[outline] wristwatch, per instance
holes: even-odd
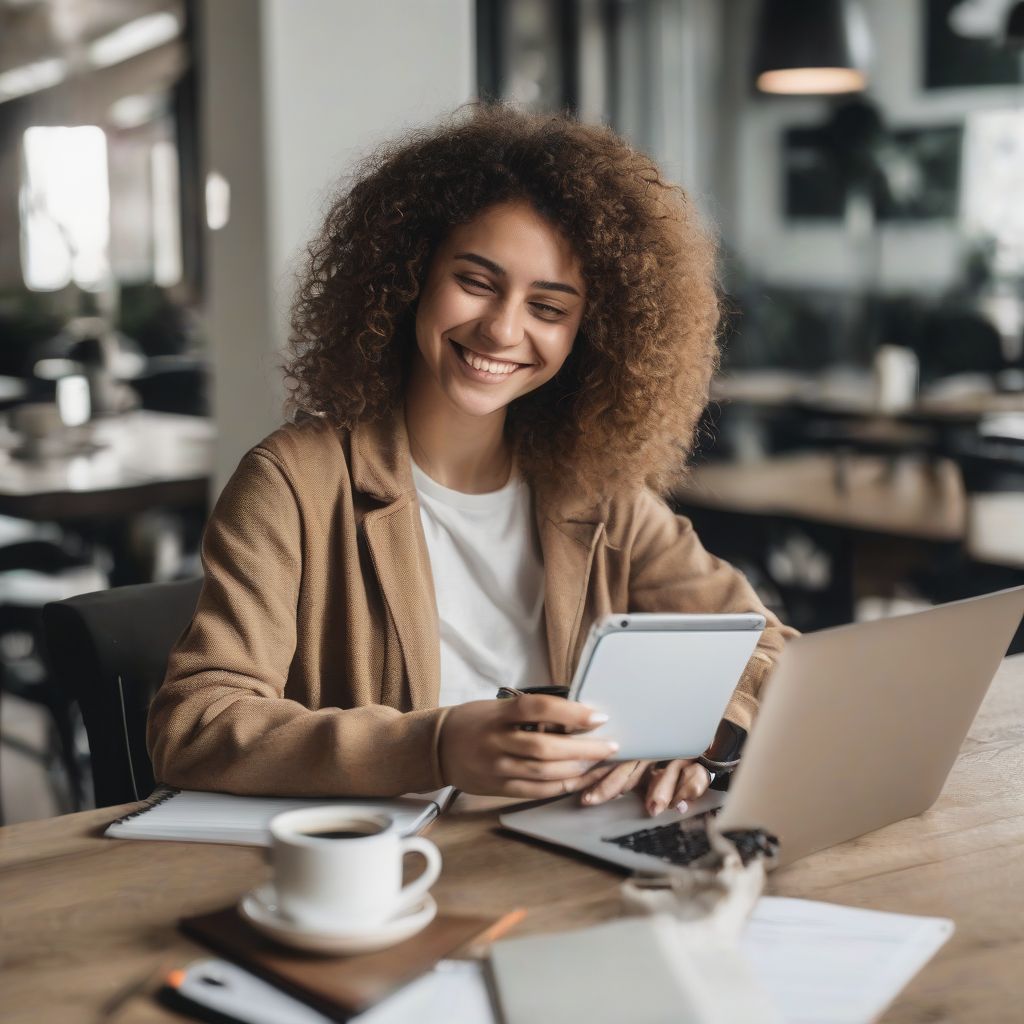
[[[726,719],[722,719],[712,743],[708,750],[695,760],[713,773],[711,788],[718,790],[727,790],[730,776],[740,762],[741,752],[747,737],[747,731]]]

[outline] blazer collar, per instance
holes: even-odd
[[[415,493],[410,464],[409,443],[403,411],[400,406],[384,417],[372,422],[357,422],[351,432],[351,472],[354,488],[385,503],[391,503]]]

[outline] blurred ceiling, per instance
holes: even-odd
[[[89,46],[127,24],[155,14],[168,13],[176,17],[179,27],[184,24],[184,0],[0,0],[0,73],[53,58],[62,58],[78,71],[88,66]]]

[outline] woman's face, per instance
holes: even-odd
[[[490,207],[471,222],[454,228],[432,259],[416,315],[417,348],[414,375],[442,400],[469,415],[484,416],[504,409],[510,402],[544,384],[558,372],[571,350],[584,311],[585,289],[579,262],[566,239],[527,202],[509,202]]]

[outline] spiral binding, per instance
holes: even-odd
[[[146,801],[144,806],[121,817],[112,822],[111,825],[120,825],[144,814],[175,796],[180,794],[181,790],[166,786],[158,786]]]

